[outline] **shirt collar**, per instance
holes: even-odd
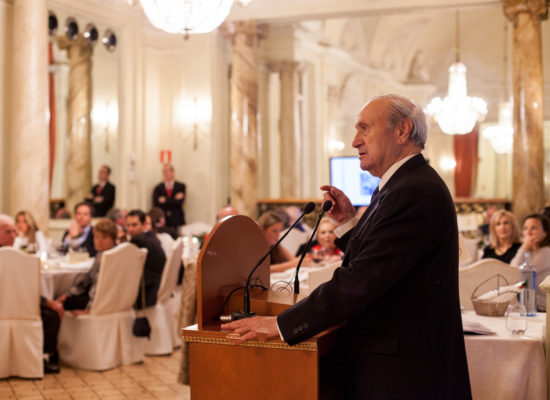
[[[382,189],[389,180],[393,175],[402,165],[415,156],[420,153],[417,153],[410,155],[403,158],[392,165],[382,176],[378,187],[380,192]]]

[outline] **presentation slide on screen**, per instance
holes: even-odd
[[[379,184],[380,179],[371,175],[366,171],[361,170],[358,157],[334,157],[330,159],[330,166],[331,184],[344,192],[349,198],[354,206],[370,205],[372,193]]]

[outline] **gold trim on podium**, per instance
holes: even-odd
[[[284,342],[270,341],[263,342],[259,341],[247,341],[238,345],[240,346],[264,348],[281,349],[291,350],[314,351],[319,351],[315,342],[305,342],[290,346]],[[183,340],[186,342],[214,344],[235,346],[234,340],[237,340],[239,336],[235,334],[235,335],[229,334],[226,338],[201,337],[195,336],[183,335]]]

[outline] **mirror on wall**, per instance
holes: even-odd
[[[119,179],[117,168],[119,147],[118,122],[118,86],[119,56],[116,30],[98,21],[63,10],[51,9],[49,13],[50,94],[50,142],[54,151],[49,152],[52,159],[51,172],[50,199],[52,206],[52,217],[68,216],[65,212],[58,213],[59,208],[67,204],[67,162],[70,150],[69,141],[69,117],[70,79],[84,79],[81,75],[77,74],[71,78],[71,70],[68,50],[59,45],[59,36],[63,35],[69,41],[75,40],[80,33],[89,43],[92,48],[91,59],[91,109],[89,122],[91,131],[90,145],[91,159],[91,183],[97,182],[97,172],[102,165],[109,165],[112,171],[110,181],[116,185]]]

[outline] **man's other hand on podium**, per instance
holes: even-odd
[[[276,321],[276,317],[271,317],[254,316],[256,317],[247,318],[234,321],[221,325],[221,329],[233,331],[230,338],[236,340],[235,344],[239,344],[249,340],[255,339],[259,341],[263,341],[267,339],[279,336],[279,332]],[[238,337],[233,337],[234,333],[238,335]]]

